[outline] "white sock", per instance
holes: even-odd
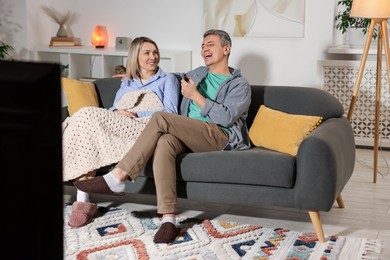
[[[125,182],[122,181],[116,178],[116,177],[110,170],[110,172],[104,175],[103,176],[103,177],[111,190],[114,192],[123,192],[125,189]]]
[[[174,217],[163,217],[161,221],[162,224],[168,222],[172,223],[172,224],[176,225],[176,218]]]
[[[77,201],[82,202],[90,202],[89,198],[89,194],[80,190],[77,190]]]

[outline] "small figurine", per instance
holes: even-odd
[[[115,75],[122,74],[126,74],[126,68],[124,66],[120,65],[119,65],[115,67],[115,71],[114,73]]]

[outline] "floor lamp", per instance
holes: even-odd
[[[390,0],[352,0],[351,17],[367,18],[371,19],[369,30],[363,53],[362,60],[359,68],[351,102],[349,108],[347,117],[349,121],[351,121],[353,112],[357,98],[369,50],[376,25],[378,28],[377,32],[378,34],[377,59],[376,74],[376,91],[375,114],[374,145],[374,172],[373,181],[375,184],[377,180],[378,158],[379,134],[380,106],[381,88],[382,55],[382,46],[384,45],[387,67],[389,88],[390,90],[390,59],[389,38],[387,26],[387,19],[390,18]]]

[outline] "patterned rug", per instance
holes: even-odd
[[[152,239],[160,224],[158,218],[150,212],[138,212],[117,208],[108,208],[100,207],[98,215],[91,223],[84,227],[76,229],[70,228],[67,224],[71,206],[67,206],[64,210],[64,259],[68,260],[73,259],[105,259],[109,260],[156,259],[172,260],[177,259],[209,259],[213,260],[220,259],[255,259],[259,260],[284,259],[294,260],[309,259],[331,260],[336,259],[379,259],[369,255],[371,251],[379,253],[380,249],[380,241],[370,241],[366,239],[337,236],[327,237],[327,243],[318,243],[316,233],[298,232],[280,228],[266,228],[258,226],[208,219],[203,220],[181,217],[177,217],[178,224],[182,229],[177,239],[172,244],[155,244]]]

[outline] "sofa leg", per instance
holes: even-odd
[[[319,240],[319,242],[326,242],[326,241],[323,230],[322,225],[320,218],[320,215],[318,211],[308,211],[313,225],[315,229],[317,236]]]
[[[344,204],[341,193],[337,198],[337,202],[339,206],[339,208],[344,208],[345,207]]]

